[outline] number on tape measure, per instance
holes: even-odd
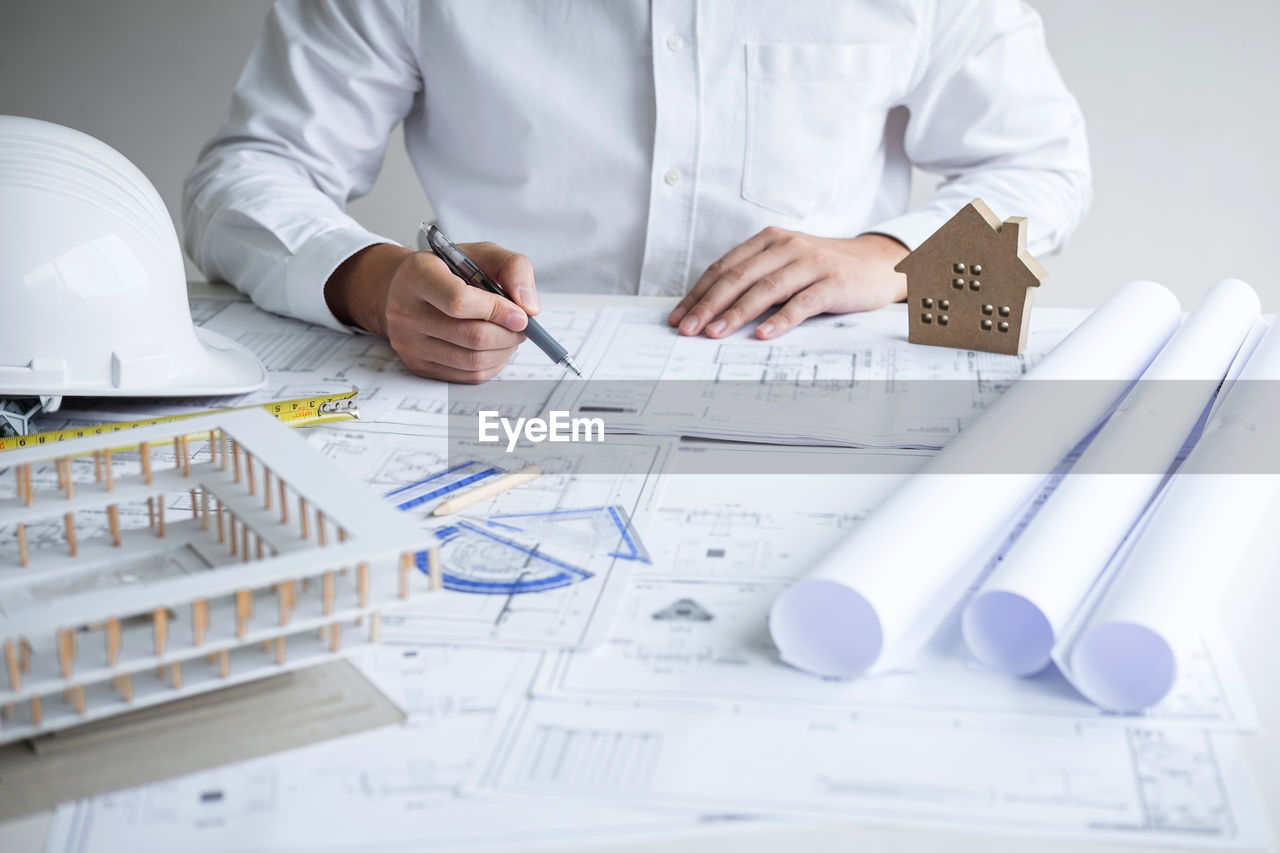
[[[257,404],[282,421],[293,423],[314,420],[320,422],[358,417],[355,399],[358,391],[353,389],[347,392],[311,397]],[[165,416],[85,427],[78,427],[18,436],[0,437],[0,451],[36,446],[90,436],[96,436],[170,422],[231,409],[222,409]],[[240,409],[255,408],[251,405],[233,408]]]

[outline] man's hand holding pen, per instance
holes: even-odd
[[[409,369],[419,376],[475,385],[493,377],[503,369],[526,333],[553,361],[576,373],[578,369],[564,347],[529,317],[540,310],[532,265],[524,256],[491,243],[452,244],[433,227],[422,226],[434,251],[414,251],[390,244],[375,245],[358,252],[332,273],[324,292],[330,308],[340,320],[386,338]],[[872,310],[904,296],[906,278],[892,269],[908,250],[893,238],[871,233],[851,239],[828,239],[769,227],[730,251],[707,270],[667,319],[682,334],[720,338],[731,334],[777,305],[782,307],[754,330],[755,337],[767,340],[786,333],[807,318],[822,313]]]
[[[491,243],[473,243],[460,246],[470,258],[500,285],[515,303],[477,287],[472,287],[452,273],[445,263],[430,251],[414,251],[391,244],[373,245],[353,255],[332,274],[324,290],[330,309],[341,321],[386,338],[409,370],[419,376],[474,385],[498,375],[522,340],[529,317],[540,310],[532,265],[526,257]]]

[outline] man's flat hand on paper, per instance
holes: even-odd
[[[901,243],[885,235],[867,234],[849,239],[823,238],[769,226],[713,263],[667,318],[684,336],[704,333],[711,338],[727,337],[777,304],[783,306],[755,330],[755,337],[764,340],[775,338],[800,324],[805,318],[824,313],[842,313],[875,309],[906,297],[906,277],[892,269],[909,252]]]

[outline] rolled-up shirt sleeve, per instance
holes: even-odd
[[[1026,216],[1029,222],[1028,249],[1037,254],[1059,250],[1081,221],[1091,201],[1091,177],[1083,116],[1050,57],[1039,15],[1018,0],[977,0],[973,2],[937,2],[926,59],[903,104],[910,110],[903,148],[915,166],[945,178],[936,193],[922,206],[867,230],[892,236],[913,250],[967,203],[980,196],[1000,217]]]
[[[348,330],[328,309],[323,292],[328,277],[344,260],[368,245],[394,242],[369,232],[344,212],[347,202],[368,192],[379,172],[391,130],[410,111],[421,88],[421,77],[410,43],[412,9],[402,0],[282,0],[272,8],[262,34],[235,89],[230,111],[184,185],[183,218],[187,251],[206,276],[229,281],[265,309],[341,330]]]

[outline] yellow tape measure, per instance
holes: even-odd
[[[0,451],[49,444],[73,439],[127,431],[137,428],[176,421],[222,411],[260,407],[290,426],[314,425],[357,418],[358,414],[355,400],[358,390],[354,389],[346,392],[276,401],[253,405],[156,417],[132,421],[108,423],[9,437],[0,437]]]

